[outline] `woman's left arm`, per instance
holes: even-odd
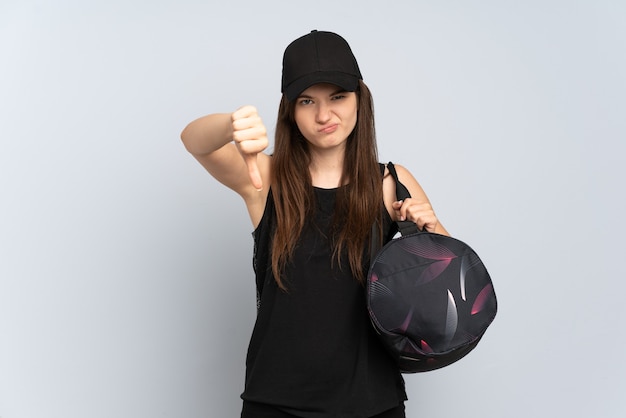
[[[395,184],[391,175],[387,175],[383,184],[386,196],[394,196],[390,202],[392,211],[391,214],[393,221],[400,221],[409,220],[415,223],[419,229],[444,235],[450,235],[438,219],[426,194],[412,174],[405,167],[398,165],[394,165],[400,182],[404,184],[412,197],[401,201],[396,201],[395,196]]]

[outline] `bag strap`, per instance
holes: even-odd
[[[403,200],[411,197],[410,193],[406,187],[399,180],[393,162],[388,162],[387,167],[391,175],[395,182],[396,186],[396,200]],[[380,243],[379,231],[375,223],[372,227],[370,253],[370,264],[372,263],[377,253],[381,248]],[[414,222],[408,221],[395,221],[402,236],[405,236],[419,232],[419,230]],[[381,175],[384,175],[384,171],[385,165],[380,164],[381,170]]]
[[[387,167],[396,184],[396,197],[398,201],[401,201],[411,197],[410,193],[406,187],[399,181],[397,173],[394,165],[391,161],[387,165]],[[411,221],[396,221],[399,230],[402,236],[404,236],[420,232],[415,223]]]

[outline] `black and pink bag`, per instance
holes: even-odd
[[[367,304],[371,321],[387,349],[396,360],[402,373],[411,373],[429,371],[446,366],[457,361],[474,349],[495,317],[497,310],[497,302],[491,278],[479,257],[468,245],[454,238],[437,234],[419,231],[413,222],[397,222],[402,237],[394,238],[374,254],[367,279]],[[393,164],[389,162],[388,167],[396,182],[396,192],[398,201],[410,197],[408,190],[399,182]]]

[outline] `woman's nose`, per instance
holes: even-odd
[[[319,103],[318,106],[316,116],[316,120],[318,123],[322,123],[322,124],[329,121],[331,112],[330,111],[330,106],[324,103]]]

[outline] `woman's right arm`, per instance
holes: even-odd
[[[190,122],[181,133],[181,138],[186,148],[214,178],[239,194],[244,198],[254,225],[258,224],[262,215],[269,185],[270,157],[262,152],[268,146],[268,141],[265,127],[255,108],[251,106],[245,106],[230,114],[225,113],[208,115]]]

